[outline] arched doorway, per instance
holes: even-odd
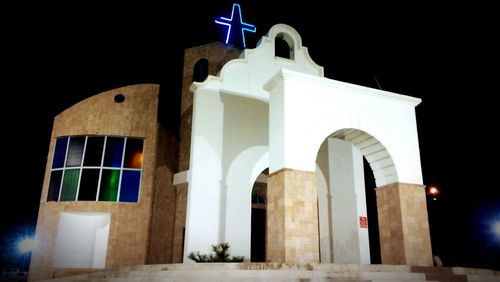
[[[364,179],[365,185],[366,204],[368,223],[368,232],[369,242],[370,260],[371,264],[381,264],[380,236],[379,232],[378,217],[376,197],[376,185],[374,175],[368,162],[364,156],[363,158]]]
[[[254,185],[253,184],[251,199],[252,203],[251,220],[251,253],[250,262],[265,262],[266,220],[266,213],[267,191],[267,182],[268,168],[258,175]]]
[[[321,262],[360,263],[364,264],[375,263],[380,263],[380,247],[378,229],[377,203],[374,190],[376,178],[387,180],[391,177],[397,177],[392,159],[385,147],[375,138],[367,133],[357,129],[344,129],[335,132],[326,138],[317,153],[318,212],[320,240],[320,250]]]

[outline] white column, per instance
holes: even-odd
[[[211,253],[211,245],[218,244],[221,240],[221,208],[224,197],[221,185],[221,161],[223,142],[222,138],[223,126],[223,106],[217,93],[196,91],[194,99],[191,148],[189,182],[187,198],[184,262],[193,262],[188,258],[189,252],[198,251],[203,254]]]
[[[328,263],[333,262],[332,250],[333,246],[331,219],[331,197],[329,183],[330,176],[329,171],[328,142],[325,140],[318,151],[316,172],[317,176],[318,206],[318,210],[320,253],[320,261],[323,263]]]
[[[361,226],[360,221],[361,217],[367,218],[363,163],[363,157],[359,150],[349,143],[338,139],[329,138],[328,143],[330,178],[330,186],[332,189],[332,215],[333,237],[333,260],[337,263],[353,263],[370,264],[370,257],[368,230],[367,226]]]

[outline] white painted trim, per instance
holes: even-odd
[[[363,86],[340,81],[299,72],[292,70],[283,68],[278,72],[263,86],[266,91],[270,92],[280,83],[286,79],[292,79],[295,81],[330,89],[337,89],[350,94],[354,94],[374,97],[375,98],[380,99],[380,98],[402,104],[406,104],[415,107],[420,104],[422,100],[418,98],[391,92]]]

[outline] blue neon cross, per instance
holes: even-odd
[[[225,43],[228,44],[231,32],[231,28],[233,23],[233,21],[237,23],[239,18],[239,22],[241,29],[242,35],[243,47],[246,48],[245,37],[244,32],[247,31],[255,33],[256,29],[255,25],[250,24],[243,22],[241,14],[241,9],[240,5],[235,3],[232,8],[231,16],[230,18],[222,17],[217,17],[214,21],[218,24],[224,25],[229,27],[228,28]],[[235,13],[235,8],[237,9],[236,18],[234,17]]]

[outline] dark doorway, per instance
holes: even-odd
[[[365,190],[367,210],[368,224],[368,229],[370,249],[370,258],[371,264],[381,264],[381,255],[380,246],[379,231],[378,220],[377,207],[376,194],[375,187],[376,189],[376,184],[373,172],[370,166],[365,157],[363,157],[364,176],[365,186]]]
[[[254,184],[252,191],[252,203],[251,226],[251,255],[250,262],[265,262],[266,236],[266,212],[267,190],[267,175],[268,173],[266,169],[264,172],[260,174],[258,178]]]
[[[252,208],[252,216],[251,223],[252,221],[251,238],[251,262],[265,262],[265,230],[266,210],[264,209]]]

